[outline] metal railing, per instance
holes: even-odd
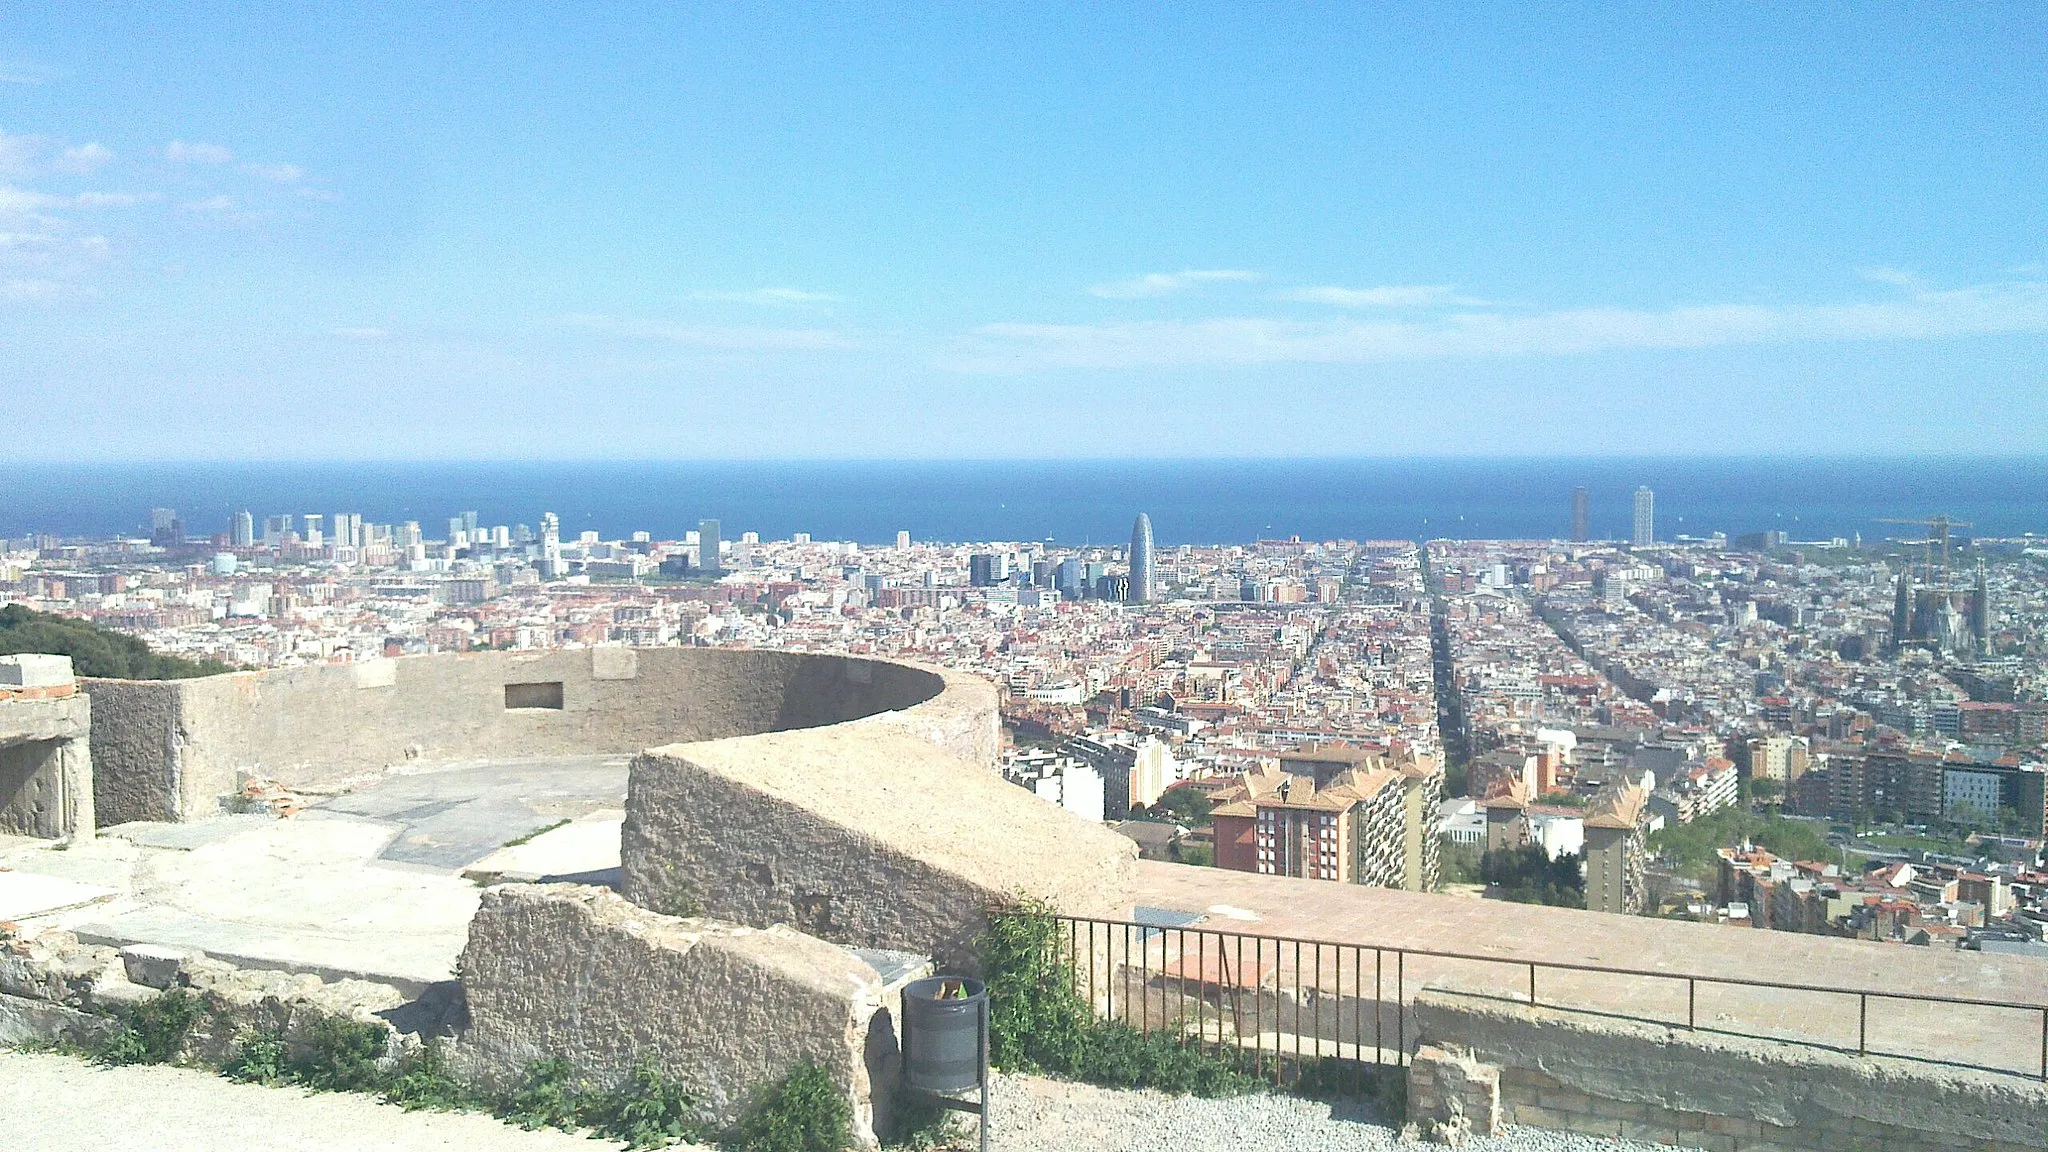
[[[1490,975],[1477,986],[1458,980],[1455,991],[1560,1010],[1707,1032],[2048,1079],[2048,1003],[1915,993],[1232,932],[1196,926],[1054,915],[1054,925],[1077,987],[1098,1014],[1148,1033],[1164,1032],[1233,1056],[1248,1070],[1284,1083],[1334,1061],[1321,1072],[1405,1063],[1411,1044],[1410,993],[1422,984],[1480,970]],[[1915,1029],[1934,1038],[1935,1050],[1877,1046],[1872,1040]],[[1667,989],[1668,1011],[1652,1013],[1642,1005],[1645,981]],[[1857,1015],[1852,1042],[1842,1012],[1853,999]],[[1674,993],[1684,986],[1682,1014]]]

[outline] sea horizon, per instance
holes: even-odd
[[[1796,539],[1911,536],[1912,528],[1881,521],[1944,514],[1973,525],[1961,535],[2007,536],[2048,532],[2048,456],[1842,457],[1693,456],[1635,457],[1409,457],[1143,459],[332,461],[13,465],[0,480],[0,535],[112,536],[138,530],[154,506],[177,509],[194,539],[223,530],[236,510],[265,515],[353,512],[375,522],[419,521],[432,535],[461,511],[476,510],[485,524],[534,524],[545,510],[559,514],[565,531],[677,538],[703,518],[720,519],[729,538],[750,530],[772,539],[806,531],[816,538],[886,544],[901,530],[931,541],[1034,540],[1072,546],[1119,542],[1139,511],[1149,514],[1161,544],[1234,544],[1265,538],[1553,538],[1568,534],[1572,488],[1587,487],[1594,538],[1626,538],[1636,486],[1656,492],[1658,537],[1779,530]]]

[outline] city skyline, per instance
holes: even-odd
[[[2039,8],[1999,4],[1933,14],[1491,9],[1488,17],[1192,9],[1168,26],[1132,10],[1061,9],[961,16],[910,9],[493,14],[487,27],[461,9],[125,18],[119,8],[47,9],[0,32],[0,337],[15,415],[44,431],[0,446],[5,459],[825,458],[1706,452],[2048,452],[2048,251],[2042,247],[2048,100],[2021,45],[2048,32]],[[1148,413],[1143,441],[1088,416],[1105,403]]]

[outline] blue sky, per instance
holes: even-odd
[[[15,5],[0,8],[0,387],[11,458],[730,457],[2048,452],[2048,9],[2037,5],[1446,6],[1384,13],[1359,5],[549,6]]]

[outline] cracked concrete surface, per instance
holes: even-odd
[[[618,756],[461,763],[395,774],[326,800],[290,818],[238,814],[182,824],[131,824],[108,829],[100,838],[61,850],[43,842],[1,852],[0,900],[18,918],[52,922],[101,944],[151,943],[198,949],[237,963],[381,980],[414,991],[452,976],[480,890],[462,874],[484,858],[508,851],[539,874],[603,875],[617,866],[617,822],[626,784],[626,760]],[[514,850],[502,846],[524,837],[532,838]]]

